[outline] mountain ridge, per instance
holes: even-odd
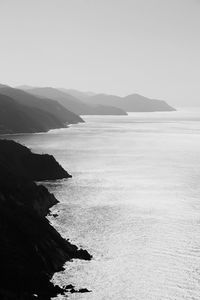
[[[88,104],[77,98],[72,95],[69,94],[62,90],[50,87],[37,87],[33,88],[26,88],[26,92],[30,94],[38,97],[47,98],[58,102],[67,109],[79,115],[109,115],[107,114],[114,115],[126,115],[127,113],[121,109],[113,106],[104,106],[101,104]]]
[[[17,89],[4,85],[0,85],[0,133],[24,133],[45,132],[51,129],[54,129],[66,127],[69,124],[74,124],[85,121],[82,118],[74,113],[68,110],[59,103],[53,100],[49,99],[43,99],[29,94],[24,91]]]
[[[144,112],[165,111],[175,111],[176,109],[169,105],[166,101],[148,98],[139,94],[134,93],[136,94],[130,94],[124,97],[112,95],[104,94],[96,94],[96,95],[83,98],[83,101],[87,103],[92,103],[97,104],[101,103],[104,105],[113,105],[120,108],[125,110],[127,112]]]

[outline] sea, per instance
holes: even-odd
[[[174,112],[130,113],[126,116],[82,116],[86,123],[81,123],[62,129],[36,134],[24,134],[11,136],[17,141],[31,148],[34,152],[53,154],[58,161],[73,177],[69,179],[44,182],[45,186],[54,194],[60,202],[52,208],[52,213],[56,216],[48,216],[49,220],[62,235],[73,243],[87,250],[94,258],[90,261],[74,260],[66,263],[64,271],[54,275],[53,281],[61,285],[72,284],[77,289],[86,288],[92,292],[68,294],[68,300],[200,300],[200,111],[196,109],[183,109]],[[66,299],[64,295],[55,299]]]

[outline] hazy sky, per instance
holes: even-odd
[[[0,0],[0,82],[12,85],[23,84],[72,88],[123,95],[135,92],[154,98],[162,98],[171,103],[184,102],[190,104],[195,101],[200,103],[200,0]]]

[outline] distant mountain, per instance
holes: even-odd
[[[13,88],[8,86],[0,86],[0,94],[3,94],[10,97],[16,101],[19,104],[26,106],[30,108],[34,108],[39,109],[39,110],[49,114],[52,118],[59,122],[63,124],[62,128],[65,124],[71,124],[80,122],[84,122],[82,118],[64,107],[59,103],[50,99],[45,98],[37,97],[26,92],[22,90]]]
[[[58,102],[66,108],[75,113],[79,115],[81,114],[85,114],[89,108],[89,105],[86,104],[81,102],[80,100],[72,96],[54,88],[50,87],[37,87],[33,88],[30,88],[26,90],[29,94],[39,97],[45,98],[49,98],[50,99]]]
[[[169,105],[164,101],[160,100],[150,99],[146,97],[136,94],[129,95],[125,97],[121,97],[113,95],[101,94],[97,94],[93,96],[84,97],[83,100],[85,103],[90,104],[98,105],[99,104],[113,106],[117,107],[126,111],[127,112],[145,112],[164,111],[174,111],[175,109]]]
[[[143,112],[166,111],[174,111],[175,109],[166,102],[162,100],[151,99],[138,94],[133,94],[123,97],[118,96],[114,95],[102,94],[96,94],[92,92],[84,92],[72,89],[59,88],[59,89],[48,87],[37,87],[21,86],[20,88],[24,89],[30,94],[38,97],[47,98],[51,99],[58,102],[66,108],[75,113],[79,115],[121,115],[128,114],[125,112]]]
[[[126,112],[119,108],[110,106],[104,106],[100,104],[87,104],[81,100],[69,94],[63,90],[57,89],[50,87],[45,87],[29,88],[28,89],[26,85],[26,91],[30,94],[38,97],[47,98],[58,102],[67,109],[79,115],[126,115]],[[89,96],[89,94],[86,95]]]

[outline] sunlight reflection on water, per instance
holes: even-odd
[[[35,151],[52,153],[66,169],[74,175],[72,179],[57,182],[46,183],[47,187],[52,191],[61,202],[52,209],[60,215],[53,222],[55,226],[65,237],[87,249],[95,257],[91,262],[77,261],[66,263],[66,270],[55,276],[55,280],[64,284],[73,284],[78,288],[87,287],[92,293],[70,295],[68,299],[101,300],[120,300],[125,299],[150,300],[185,299],[190,300],[199,299],[200,291],[200,175],[200,115],[197,111],[189,112],[184,112],[131,114],[127,117],[123,116],[85,116],[86,123],[74,125],[67,129],[51,131],[45,134],[19,136],[15,138],[30,147]]]

